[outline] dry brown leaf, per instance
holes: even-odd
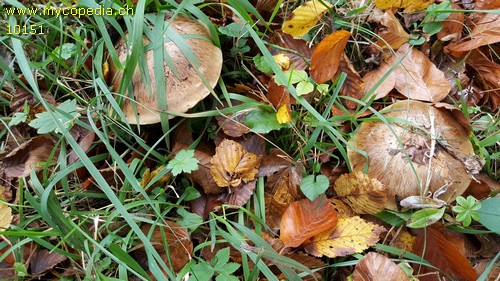
[[[350,36],[350,32],[343,30],[339,30],[327,36],[319,43],[314,51],[311,59],[310,76],[318,83],[323,83],[333,78],[337,71],[340,65],[340,59]]]
[[[359,74],[355,69],[348,57],[342,52],[339,69],[333,79],[337,78],[343,71],[347,76],[345,81],[341,89],[339,94],[342,96],[346,96],[361,100],[364,95],[364,83]],[[356,102],[346,99],[341,102],[346,105],[347,108],[351,109],[355,109],[360,104]]]
[[[282,31],[286,33],[296,37],[300,37],[308,33],[312,29],[328,10],[328,9],[334,5],[325,1],[313,0],[305,2],[302,6],[295,9],[287,20],[285,20],[282,27]]]
[[[271,194],[267,193],[264,194],[265,198],[265,205],[266,223],[271,229],[275,230],[279,229],[282,216],[286,209],[288,205],[278,202]]]
[[[467,61],[467,65],[471,67],[477,72],[478,76],[479,83],[483,86],[485,91],[489,98],[493,109],[497,109],[500,105],[500,65],[491,61],[478,52],[473,52]],[[500,23],[497,25],[500,26]]]
[[[396,82],[396,75],[394,69],[392,72],[391,69],[392,65],[385,61],[380,64],[378,68],[366,73],[362,79],[365,84],[365,96],[373,87],[374,89],[371,95],[375,95],[375,99],[380,99],[386,96],[394,89]],[[378,82],[380,84],[374,88]]]
[[[284,242],[287,247],[297,247],[313,236],[326,230],[331,229],[337,224],[337,219],[335,210],[333,206],[326,198],[319,196],[313,202],[308,199],[303,199],[290,204],[283,215],[280,225],[280,239]]]
[[[352,173],[341,175],[334,184],[334,188],[338,196],[354,210],[358,214],[375,214],[383,210],[388,199],[387,188],[375,178],[371,178],[360,171],[357,171]]]
[[[410,12],[414,11],[423,10],[425,9],[435,1],[436,0],[374,0],[373,2],[376,7],[383,10],[387,9],[396,8],[404,8],[406,12]]]
[[[190,204],[192,212],[200,216],[204,219],[207,219],[210,212],[218,207],[223,204],[226,200],[228,193],[213,194],[209,194],[201,193],[200,197],[194,200],[190,201]]]
[[[487,13],[482,16],[475,24],[470,35],[463,39],[468,40],[451,47],[450,50],[455,52],[468,51],[475,49],[481,46],[493,44],[500,41],[500,15],[491,13]]]
[[[396,18],[391,10],[387,10],[381,18],[380,23],[387,28],[386,29],[379,31],[378,35],[384,40],[377,40],[377,45],[383,48],[388,48],[388,46],[395,50],[396,50],[404,44],[409,40],[410,36],[404,29],[400,23],[400,21]]]
[[[353,281],[383,280],[388,281],[399,281],[412,280],[406,274],[401,267],[397,265],[387,257],[378,253],[370,252],[363,257],[356,266],[353,275]]]
[[[434,266],[447,274],[453,278],[459,280],[476,280],[477,275],[470,263],[457,249],[454,244],[449,241],[440,231],[432,227],[428,227],[418,233],[413,253],[423,257],[427,261]],[[420,281],[438,280],[436,276],[444,276],[442,273],[432,268],[415,264],[414,267],[414,275],[418,277]]]
[[[246,115],[246,112],[238,112],[231,115],[224,116],[220,115],[216,116],[216,119],[220,128],[224,131],[225,134],[231,137],[239,137],[250,132],[249,128],[241,124]]]
[[[444,41],[450,41],[454,42],[458,41],[461,37],[462,32],[463,28],[463,24],[465,17],[464,13],[450,13],[450,16],[445,20],[441,22],[443,27],[437,34],[437,39]],[[460,10],[461,8],[457,3],[451,3],[451,8],[454,10]]]
[[[304,247],[305,251],[310,254],[316,256],[326,256],[331,258],[350,255],[355,253],[359,253],[376,244],[379,239],[379,235],[385,230],[385,228],[366,221],[357,216],[353,217],[339,219],[338,223],[336,227],[325,231],[314,236],[309,243],[305,244]]]
[[[220,193],[224,191],[215,182],[211,173],[211,169],[212,165],[211,163],[212,157],[210,154],[196,148],[194,152],[194,157],[199,161],[198,166],[198,170],[192,172],[186,175],[190,179],[195,182],[202,187],[205,193],[210,194],[216,194]]]
[[[212,174],[214,180],[219,187],[227,187],[231,188],[238,187],[243,183],[247,183],[255,179],[255,175],[257,174],[261,158],[254,154],[246,151],[242,145],[234,141],[225,139],[221,143],[216,149],[216,152],[211,161],[210,173]]]
[[[231,206],[240,207],[246,204],[253,194],[254,191],[256,187],[256,180],[249,182],[242,185],[238,188],[231,189],[231,191],[228,195],[224,203]]]
[[[337,213],[337,216],[339,219],[343,218],[347,218],[351,217],[356,216],[356,214],[349,205],[348,205],[342,201],[343,200],[331,198],[330,201],[333,205]]]
[[[277,31],[275,31],[269,41],[270,44],[274,44],[278,46],[283,47],[278,49],[271,49],[271,54],[276,55],[280,53],[284,54],[290,58],[290,68],[297,70],[307,70],[309,61],[315,48],[315,45],[311,46],[306,40],[295,38],[287,34]],[[281,48],[289,49],[293,51],[285,51]]]
[[[424,53],[412,48],[407,43],[398,50],[396,54],[398,58],[403,57],[406,53],[408,53],[396,70],[396,79],[395,88],[402,94],[411,99],[416,100],[436,102],[445,98],[448,94],[451,88],[451,86],[445,77],[443,72],[434,65]],[[397,58],[392,57],[392,64],[397,63]]]
[[[30,273],[33,275],[41,275],[47,271],[51,270],[53,267],[67,259],[67,257],[60,254],[54,252],[50,252],[46,249],[42,249],[34,253],[31,258],[30,263]]]
[[[285,256],[294,260],[305,266],[314,272],[314,276],[307,275],[300,279],[303,281],[315,281],[322,280],[322,275],[325,264],[321,259],[308,255],[304,253],[291,253],[285,255]],[[278,280],[287,280],[286,276],[283,274],[278,275]]]
[[[475,3],[475,8],[479,10],[498,9],[500,9],[500,0],[476,0]]]
[[[190,260],[193,250],[193,244],[186,230],[176,223],[171,221],[166,221],[167,226],[156,226],[151,233],[151,224],[146,224],[140,227],[146,236],[151,237],[150,240],[152,244],[167,265],[172,267],[177,272],[183,268],[186,263]],[[146,269],[148,268],[148,256],[145,252],[144,246],[134,251],[134,255],[139,264]],[[164,247],[169,247],[167,252]]]

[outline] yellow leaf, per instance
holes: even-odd
[[[340,218],[336,227],[318,234],[312,238],[310,243],[305,244],[304,248],[307,253],[318,257],[324,255],[331,258],[350,255],[355,253],[359,253],[376,244],[379,239],[379,234],[386,230],[385,228],[366,221],[357,216],[349,218]]]
[[[254,154],[246,151],[246,149],[240,144],[231,140],[224,139],[216,149],[216,152],[211,161],[212,166],[210,168],[210,172],[214,180],[219,187],[241,187],[242,182],[246,183],[254,180],[257,173],[261,158]]]
[[[276,115],[278,122],[278,123],[282,124],[291,122],[292,120],[290,111],[287,104],[284,104],[279,107],[277,112]]]
[[[280,67],[283,70],[288,70],[290,66],[290,58],[286,55],[282,53],[280,53],[272,57]]]
[[[387,9],[396,8],[404,8],[406,12],[410,12],[414,11],[423,10],[425,9],[433,3],[436,1],[434,0],[374,0],[374,5],[378,8],[383,10]]]
[[[387,190],[377,179],[368,176],[360,171],[341,175],[336,181],[334,185],[334,189],[339,197],[346,203],[358,214],[375,214],[383,210],[388,199]]]
[[[11,222],[13,218],[12,215],[12,211],[10,207],[6,204],[2,202],[0,202],[0,232],[2,232],[9,228]],[[4,196],[5,191],[5,187],[1,185],[0,186],[0,198],[1,200],[5,200],[5,194]]]
[[[147,188],[149,189],[163,185],[170,180],[171,173],[168,173],[158,179],[148,187],[152,179],[162,170],[165,169],[163,165],[151,172],[149,168],[146,169],[143,174],[142,177],[141,183],[140,183],[142,188],[144,188],[149,187]]]
[[[287,33],[293,36],[300,37],[308,33],[317,23],[321,18],[328,10],[333,5],[325,1],[314,0],[312,1],[308,1],[293,11],[291,16],[284,23],[282,28],[283,32]]]

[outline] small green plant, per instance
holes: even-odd
[[[175,176],[183,172],[186,173],[190,173],[198,169],[198,162],[199,162],[194,156],[194,150],[181,150],[176,154],[175,158],[170,161],[167,166],[167,169],[171,169],[172,170],[172,174]]]
[[[218,276],[214,279],[218,281],[225,280],[239,280],[236,276],[232,275],[240,266],[239,264],[235,263],[228,263],[230,255],[230,248],[228,247],[218,251],[214,258],[212,259],[210,263],[202,260],[191,268],[192,274],[189,280],[198,280],[196,281],[207,280],[205,281],[211,280],[214,275]]]
[[[453,212],[457,213],[456,220],[462,223],[466,228],[470,225],[473,219],[479,222],[480,218],[478,211],[481,207],[481,203],[476,199],[472,196],[468,195],[467,199],[461,196],[456,197],[457,205],[452,208]]]

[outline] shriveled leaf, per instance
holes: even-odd
[[[206,194],[202,193],[200,197],[194,200],[190,201],[190,204],[192,212],[198,215],[204,219],[207,219],[210,212],[217,208],[225,202],[228,194],[227,193],[213,194]]]
[[[387,257],[378,253],[370,252],[363,257],[356,266],[353,275],[353,281],[370,280],[377,280],[398,281],[411,280],[406,274],[401,267],[397,265]]]
[[[470,263],[457,249],[454,244],[449,241],[440,231],[432,227],[425,228],[418,233],[417,238],[413,252],[421,257],[437,268],[438,268],[456,280],[476,280],[477,275]],[[434,273],[435,272],[441,276],[444,274],[437,272],[437,269],[432,268],[415,264],[414,267],[415,271],[414,275],[419,275],[419,280],[424,281],[436,280]]]
[[[272,229],[279,229],[282,216],[286,209],[288,204],[284,204],[277,201],[271,194],[265,193],[265,204],[266,224]]]
[[[409,53],[403,60],[396,70],[396,77],[395,88],[402,94],[411,99],[435,102],[442,100],[447,96],[451,88],[451,87],[443,72],[434,65],[425,54],[415,49],[411,49],[409,45],[405,44],[396,53],[397,57],[400,58],[408,52]],[[397,59],[393,56],[392,60],[392,64],[396,63]]]
[[[500,14],[487,13],[482,15],[478,21],[474,23],[475,25],[470,35],[464,39],[468,41],[463,42],[451,47],[451,50],[456,52],[465,51],[469,51],[485,45],[490,45],[500,41]]]
[[[314,276],[308,275],[305,276],[300,280],[305,281],[313,281],[322,280],[321,276],[324,270],[325,264],[321,259],[308,255],[304,253],[291,253],[285,255],[285,256],[294,260],[305,266],[310,269],[314,272]],[[285,274],[280,274],[278,277],[279,280],[287,280]]]
[[[389,46],[393,49],[396,50],[404,44],[409,40],[410,36],[404,29],[401,25],[399,20],[396,18],[391,10],[387,10],[381,18],[380,23],[387,28],[381,31],[377,34],[384,40],[378,40],[376,44],[383,48],[388,48]]]
[[[309,66],[308,64],[316,45],[312,45],[307,41],[299,38],[295,38],[283,32],[275,31],[269,41],[270,44],[274,44],[283,48],[279,48],[273,49],[270,50],[273,55],[282,54],[286,54],[290,59],[290,68],[298,70],[306,70]],[[282,50],[284,49],[288,49],[292,51]]]
[[[370,177],[360,171],[358,171],[351,173],[342,175],[335,181],[334,188],[338,196],[354,210],[358,214],[375,214],[383,210],[388,199],[387,190],[378,180]]]
[[[210,171],[216,184],[221,187],[238,187],[243,183],[247,183],[255,179],[255,175],[257,174],[261,158],[254,154],[247,152],[242,145],[234,141],[225,139],[216,149],[216,152],[211,161],[212,166],[211,166]]]
[[[162,165],[157,168],[151,172],[149,168],[146,169],[143,174],[142,177],[141,183],[140,183],[142,188],[146,189],[147,188],[152,188],[164,185],[164,184],[170,180],[171,173],[164,173],[166,172],[164,166]],[[155,182],[150,182],[160,173],[164,175],[159,177],[161,178],[156,179]]]
[[[333,33],[323,39],[318,45],[313,53],[311,60],[310,75],[317,83],[323,83],[333,78],[339,67],[340,63],[340,59],[350,36],[350,32],[344,30],[340,30]]]
[[[323,175],[319,175],[315,176],[314,175],[310,175],[303,178],[300,185],[300,188],[302,192],[308,199],[312,201],[313,200],[317,197],[322,194],[328,189],[329,185],[329,181],[327,177]]]
[[[312,1],[307,1],[301,6],[294,10],[291,15],[283,24],[282,31],[293,36],[300,37],[308,33],[312,29],[328,10],[333,5],[325,1],[314,0]]]
[[[212,164],[211,163],[212,157],[209,153],[196,149],[194,153],[194,157],[199,161],[197,170],[187,174],[188,178],[189,178],[198,184],[202,187],[204,192],[208,194],[212,194],[221,193],[223,190],[217,185],[212,176],[210,171],[211,171]]]
[[[331,258],[350,255],[355,253],[359,253],[376,244],[379,239],[379,235],[385,230],[384,228],[375,224],[366,221],[357,216],[354,217],[339,219],[337,226],[335,228],[327,230],[314,236],[311,240],[311,242],[304,245],[305,252],[315,256],[326,256]]]
[[[383,10],[387,9],[398,8],[404,8],[406,12],[410,12],[414,11],[423,10],[425,9],[435,1],[436,0],[381,0],[374,0],[373,2],[376,7]]]
[[[166,264],[172,267],[177,273],[191,258],[193,248],[193,244],[186,230],[176,223],[171,221],[166,221],[168,226],[157,226],[151,231],[151,224],[144,224],[141,229],[147,237],[151,237],[150,240],[154,247],[158,252]],[[145,268],[148,268],[148,257],[143,247],[142,247],[133,252],[139,264]],[[168,252],[164,249],[168,246]]]
[[[298,247],[305,241],[313,236],[326,230],[331,229],[337,224],[337,219],[335,210],[330,202],[325,197],[319,197],[312,201],[305,199],[300,200],[289,205],[282,217],[280,227],[280,239],[284,242],[287,247]]]
[[[407,225],[408,227],[413,228],[422,228],[430,225],[436,222],[442,218],[444,214],[445,210],[445,208],[435,209],[437,208],[427,208],[418,211],[413,214],[412,215]]]
[[[42,250],[35,252],[31,258],[30,265],[30,273],[34,275],[40,275],[52,269],[53,267],[67,259],[67,257],[60,254],[54,252],[50,252],[46,249],[42,249]]]

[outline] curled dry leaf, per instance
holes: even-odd
[[[41,275],[47,271],[51,270],[53,267],[67,259],[67,257],[60,254],[54,252],[50,252],[45,249],[43,249],[36,252],[31,256],[30,267],[30,273],[36,276]]]
[[[388,199],[388,194],[387,189],[381,182],[374,178],[371,178],[360,171],[350,173],[340,176],[335,183],[334,186],[335,191],[340,198],[342,200],[346,203],[358,214],[376,214],[384,209]]]
[[[454,244],[447,239],[442,232],[432,227],[429,227],[419,232],[417,236],[417,240],[415,244],[413,252],[418,255],[421,256],[432,265],[457,280],[476,280],[477,275],[470,263],[457,249]],[[419,276],[419,280],[426,281],[437,280],[435,276],[443,276],[443,274],[435,269],[430,267],[414,264],[414,274]]]
[[[337,223],[337,218],[335,210],[333,206],[326,198],[319,196],[313,202],[308,199],[303,199],[290,204],[283,215],[280,226],[280,239],[284,242],[287,247],[298,247],[307,240],[317,234],[333,228]]]
[[[334,5],[325,1],[313,0],[306,2],[301,6],[294,10],[287,20],[285,20],[282,27],[282,31],[293,36],[300,37],[308,33],[312,29],[328,10],[328,9]]]
[[[479,83],[483,86],[485,91],[489,98],[493,109],[497,109],[500,105],[500,65],[488,59],[478,52],[473,52],[466,62],[469,67],[473,68],[477,72],[478,76]],[[500,22],[498,25],[500,26]]]
[[[356,266],[353,275],[353,281],[379,280],[394,281],[402,281],[411,280],[408,275],[404,272],[402,268],[392,261],[387,257],[378,253],[370,252],[363,257]]]
[[[394,70],[390,71],[392,66],[388,61],[383,61],[378,68],[367,73],[365,75],[362,79],[365,84],[365,95],[369,92],[371,92],[371,95],[375,95],[375,99],[380,99],[386,96],[394,89],[396,81],[396,75]]]
[[[146,224],[140,227],[146,236],[151,237],[150,240],[152,244],[167,265],[172,267],[174,271],[178,272],[191,258],[193,250],[193,244],[186,230],[176,223],[171,221],[166,221],[168,226],[157,226],[151,231],[151,224]],[[139,264],[146,269],[148,268],[148,256],[145,251],[144,246],[134,251],[134,255]],[[169,247],[167,252],[164,247]]]
[[[468,37],[464,38],[465,42],[459,43],[451,47],[450,46],[450,50],[456,52],[469,51],[485,45],[490,45],[500,41],[500,14],[486,13],[481,16],[478,21],[476,21],[471,33]]]
[[[353,217],[339,219],[336,227],[329,229],[314,236],[309,243],[305,244],[304,247],[305,251],[310,254],[316,256],[326,256],[331,258],[350,255],[355,253],[359,253],[376,244],[379,239],[379,235],[386,230],[385,228],[366,221],[357,216]]]
[[[378,35],[384,40],[377,40],[377,45],[383,48],[387,48],[389,45],[392,49],[396,50],[404,44],[409,40],[410,36],[404,29],[400,23],[400,21],[396,18],[391,10],[387,10],[381,18],[380,23],[387,28],[386,29],[379,31]]]
[[[326,37],[319,43],[314,51],[311,59],[310,76],[318,83],[323,83],[333,78],[337,71],[340,65],[340,59],[350,36],[350,32],[343,30],[338,31]]]
[[[234,141],[225,139],[221,143],[216,149],[216,152],[211,161],[210,173],[219,187],[227,187],[232,188],[241,186],[242,182],[247,183],[255,179],[260,163],[261,158],[254,154],[246,151],[242,145]]]
[[[407,13],[420,10],[424,10],[425,9],[435,1],[436,0],[403,0],[405,1],[397,0],[374,0],[374,5],[378,8],[383,10],[387,9],[398,8],[404,8]]]

